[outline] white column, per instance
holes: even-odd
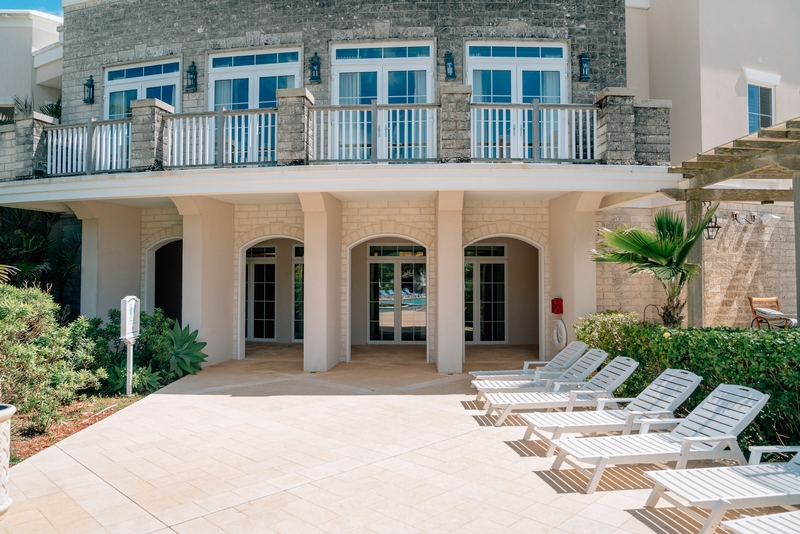
[[[341,325],[342,321],[342,225],[341,202],[329,193],[299,193],[304,216],[304,370],[310,372],[325,372],[340,363],[342,351]]]
[[[120,299],[128,295],[137,295],[141,288],[141,209],[98,201],[68,202],[69,207],[82,222],[81,271],[81,314],[90,317],[100,317],[106,320],[109,309],[118,309]]]
[[[183,270],[182,293],[182,327],[189,326],[191,330],[199,330],[198,340],[209,343],[204,351],[208,356],[207,364],[220,363],[234,358],[234,325],[235,319],[233,278],[234,274],[234,205],[204,197],[177,197],[172,199],[183,218]]]
[[[436,278],[437,282],[436,293],[437,302],[436,307],[435,335],[437,368],[440,373],[461,373],[464,353],[464,325],[463,310],[464,282],[463,278],[464,268],[462,239],[463,201],[464,191],[440,191],[437,196],[436,209]]]
[[[564,298],[564,312],[561,316],[551,314],[548,309],[543,311],[550,317],[545,332],[549,333],[555,320],[561,318],[567,327],[568,342],[576,340],[572,326],[578,319],[596,311],[596,264],[590,259],[590,251],[596,245],[596,212],[604,193],[585,193],[575,192],[560,196],[550,202],[550,227],[551,259],[550,264],[551,298]],[[552,356],[556,352],[549,335],[541,345],[540,349],[547,347],[546,355]]]

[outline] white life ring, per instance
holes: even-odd
[[[560,319],[554,320],[554,325],[552,333],[552,338],[554,344],[558,350],[562,350],[566,346],[567,340],[567,331],[565,323]]]

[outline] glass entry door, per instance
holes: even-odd
[[[477,256],[474,258],[466,257],[464,267],[464,319],[465,343],[507,343],[507,300],[506,267],[505,261],[483,259],[479,257],[504,257],[506,248],[502,246],[474,246],[466,248],[465,256]]]
[[[276,334],[276,262],[267,260],[253,260],[247,262],[246,279],[246,339],[256,341],[275,341]]]
[[[395,260],[377,263],[369,263],[368,268],[369,283],[368,294],[369,319],[368,342],[426,342],[427,312],[426,267],[425,263]]]

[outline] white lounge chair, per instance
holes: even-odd
[[[589,408],[597,406],[598,399],[605,397],[613,397],[613,393],[633,372],[638,366],[638,362],[630,358],[624,357],[617,357],[602,369],[590,380],[584,383],[568,382],[555,382],[554,391],[536,392],[501,393],[486,393],[486,415],[491,416],[493,412],[501,413],[495,422],[495,426],[501,426],[503,422],[512,412],[562,408],[571,411],[575,408]],[[560,390],[573,388],[570,392]]]
[[[549,444],[544,456],[550,456],[554,453],[555,447],[551,440],[560,438],[563,433],[600,433],[619,432],[629,434],[640,426],[639,421],[644,418],[673,417],[673,413],[694,391],[703,378],[686,370],[667,369],[635,398],[622,398],[598,399],[597,411],[537,413],[521,414],[522,419],[529,424],[523,439],[528,441],[533,434]],[[604,408],[609,404],[621,404],[628,403],[627,408],[608,410]],[[673,428],[677,423],[673,421],[660,427]],[[660,428],[657,423],[652,423],[650,429]]]
[[[800,532],[800,511],[794,511],[755,517],[751,517],[728,521],[722,523],[725,527],[737,534],[779,534],[796,533]]]
[[[708,468],[673,471],[652,471],[644,474],[657,482],[645,505],[652,508],[662,498],[675,505],[685,513],[703,524],[700,534],[712,533],[727,511],[733,509],[795,505],[800,504],[800,454],[795,455],[788,463],[760,463],[761,455],[766,452],[800,452],[800,447],[775,447],[751,447],[750,465],[743,466]],[[706,518],[689,509],[690,506],[710,510],[710,515]],[[742,530],[742,532],[765,532],[762,530]],[[773,532],[800,532],[792,529]]]
[[[476,371],[469,373],[478,380],[489,379],[498,379],[502,380],[506,377],[518,377],[528,378],[532,377],[536,379],[545,374],[559,374],[571,366],[588,349],[588,345],[582,342],[574,341],[557,354],[552,360],[546,361],[525,361],[522,370],[500,370]]]
[[[746,387],[724,384],[717,387],[711,394],[671,431],[666,433],[648,433],[650,422],[660,424],[670,420],[658,419],[645,419],[640,421],[640,434],[560,439],[551,441],[560,449],[552,468],[557,471],[565,461],[590,479],[585,491],[588,495],[594,492],[607,465],[676,462],[676,469],[684,469],[689,460],[719,459],[731,458],[745,464],[743,455],[736,441],[738,435],[758,414],[768,400],[768,395]],[[575,461],[595,464],[594,472],[590,473]],[[566,455],[571,455],[575,460],[570,459]]]
[[[608,356],[606,352],[599,349],[593,349],[582,356],[567,369],[559,373],[549,373],[550,376],[532,377],[526,380],[519,377],[512,377],[500,380],[472,380],[472,387],[478,390],[475,402],[480,401],[488,392],[527,392],[552,391],[555,382],[572,383],[582,383],[603,363]]]

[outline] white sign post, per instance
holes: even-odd
[[[133,362],[133,348],[137,338],[139,337],[140,323],[140,299],[135,296],[127,296],[121,300],[121,310],[120,339],[126,344],[127,350],[126,396],[132,396]]]

